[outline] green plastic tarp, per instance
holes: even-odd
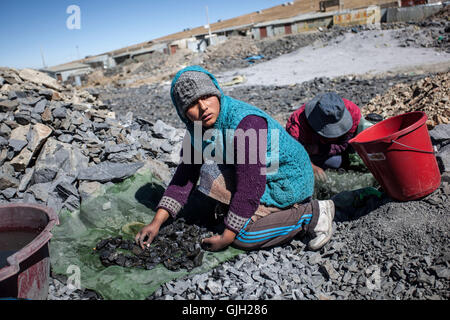
[[[329,199],[338,194],[342,192],[347,191],[355,190],[368,187],[377,187],[378,183],[377,182],[371,173],[365,173],[352,171],[326,170],[325,171],[328,180],[324,181],[316,180],[315,185],[313,198],[320,200],[324,200]]]
[[[98,195],[83,203],[80,209],[73,212],[64,211],[59,214],[60,225],[53,229],[53,237],[50,243],[50,254],[53,273],[72,277],[74,270],[79,270],[81,287],[95,291],[105,299],[123,300],[130,299],[145,299],[150,295],[163,283],[185,276],[189,273],[184,269],[174,272],[167,269],[161,264],[150,270],[115,266],[103,267],[98,256],[93,249],[99,240],[112,236],[122,235],[124,239],[134,239],[134,234],[125,233],[123,227],[133,222],[148,224],[152,219],[155,213],[155,208],[164,191],[161,181],[157,180],[148,170],[134,175],[122,182],[102,190]],[[205,252],[202,265],[192,270],[189,274],[203,273],[244,251],[229,247],[227,250],[215,253]]]

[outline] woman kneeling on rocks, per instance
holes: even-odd
[[[332,223],[334,216],[334,205],[331,200],[323,201],[312,200],[314,185],[314,175],[310,160],[303,146],[290,136],[278,122],[256,107],[224,95],[215,77],[201,67],[192,66],[179,71],[172,82],[171,97],[180,119],[186,124],[187,133],[181,154],[182,158],[170,183],[158,205],[156,214],[151,223],[143,228],[136,236],[135,240],[143,247],[149,245],[157,235],[162,224],[171,216],[175,218],[177,214],[187,202],[192,191],[200,178],[199,190],[219,202],[215,212],[225,212],[225,229],[222,234],[203,239],[202,246],[214,252],[223,249],[230,245],[247,250],[272,247],[289,241],[297,235],[309,235],[308,247],[313,250],[318,250],[330,240],[332,233]]]

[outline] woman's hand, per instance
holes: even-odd
[[[232,231],[228,229],[225,229],[223,233],[220,235],[218,235],[207,238],[202,239],[202,246],[205,250],[214,251],[219,251],[225,248],[233,242],[235,238],[236,234]]]
[[[325,182],[327,180],[327,176],[324,170],[321,168],[317,166],[312,163],[311,162],[315,178],[320,181]]]
[[[149,246],[157,235],[162,224],[168,219],[169,215],[167,211],[163,209],[159,209],[155,215],[151,223],[141,229],[137,234],[135,238],[135,242],[144,250],[144,245]],[[144,241],[146,237],[148,237],[147,241]]]

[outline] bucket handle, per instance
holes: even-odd
[[[393,139],[391,139],[391,143],[395,143],[406,148],[408,148],[419,152],[431,154],[435,154],[435,152],[433,151],[426,151],[422,150],[409,146],[403,144]]]

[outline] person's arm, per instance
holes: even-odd
[[[254,146],[249,143],[250,139],[245,138],[244,149],[240,148],[237,135],[239,131],[237,131],[234,138],[235,166],[235,189],[230,202],[229,211],[224,220],[226,228],[223,234],[205,239],[202,242],[205,248],[212,251],[219,251],[231,244],[234,240],[236,235],[258,208],[262,196],[265,190],[266,180],[266,176],[261,173],[261,169],[266,168],[267,132],[267,123],[265,119],[258,116],[251,115],[244,118],[240,123],[236,129],[242,129],[243,134],[247,129],[252,129],[256,131],[256,145]],[[240,165],[237,161],[241,152],[244,152],[244,163]],[[256,163],[250,163],[251,153],[256,152]],[[259,154],[260,148],[264,157],[260,159]],[[262,135],[258,134],[260,129],[266,131],[261,131]]]
[[[329,145],[329,150],[328,154],[330,157],[335,155],[339,155],[341,154],[348,148],[349,144],[349,140],[353,137],[354,133],[355,132],[350,132],[340,139],[341,142],[339,143],[333,143]]]
[[[303,105],[291,114],[287,121],[285,128],[288,133],[296,140],[305,146],[310,143],[309,139],[308,128],[305,123],[306,119],[304,112],[305,108],[305,105]]]
[[[187,202],[189,197],[199,178],[200,172],[201,164],[194,164],[193,147],[191,146],[191,159],[190,163],[181,162],[177,167],[176,171],[157,207],[157,209],[162,208],[169,212],[174,219],[178,213]],[[181,150],[181,159],[183,156],[183,150]]]
[[[157,211],[151,223],[144,227],[139,231],[135,237],[135,241],[142,249],[146,246],[150,246],[154,239],[157,235],[162,224],[168,219],[170,214],[166,209],[161,208],[157,210]],[[146,236],[147,240],[145,241]]]
[[[317,136],[312,130],[307,122],[306,117],[304,112],[305,108],[305,105],[303,105],[293,113],[292,113],[287,122],[286,127],[286,131],[299,142],[301,143],[307,152],[311,159],[311,156],[320,154],[321,150],[320,140]],[[315,176],[317,180],[325,181],[327,177],[323,169],[315,165],[312,160],[311,163],[313,170]]]
[[[162,224],[171,216],[175,218],[178,213],[187,202],[190,195],[199,178],[201,164],[196,164],[192,161],[188,163],[181,162],[178,166],[174,175],[158,205],[156,213],[151,223],[141,229],[135,237],[135,242],[144,248],[144,245],[149,246],[157,235]],[[181,159],[183,155],[183,150],[181,150]],[[194,155],[192,151],[190,155]]]

